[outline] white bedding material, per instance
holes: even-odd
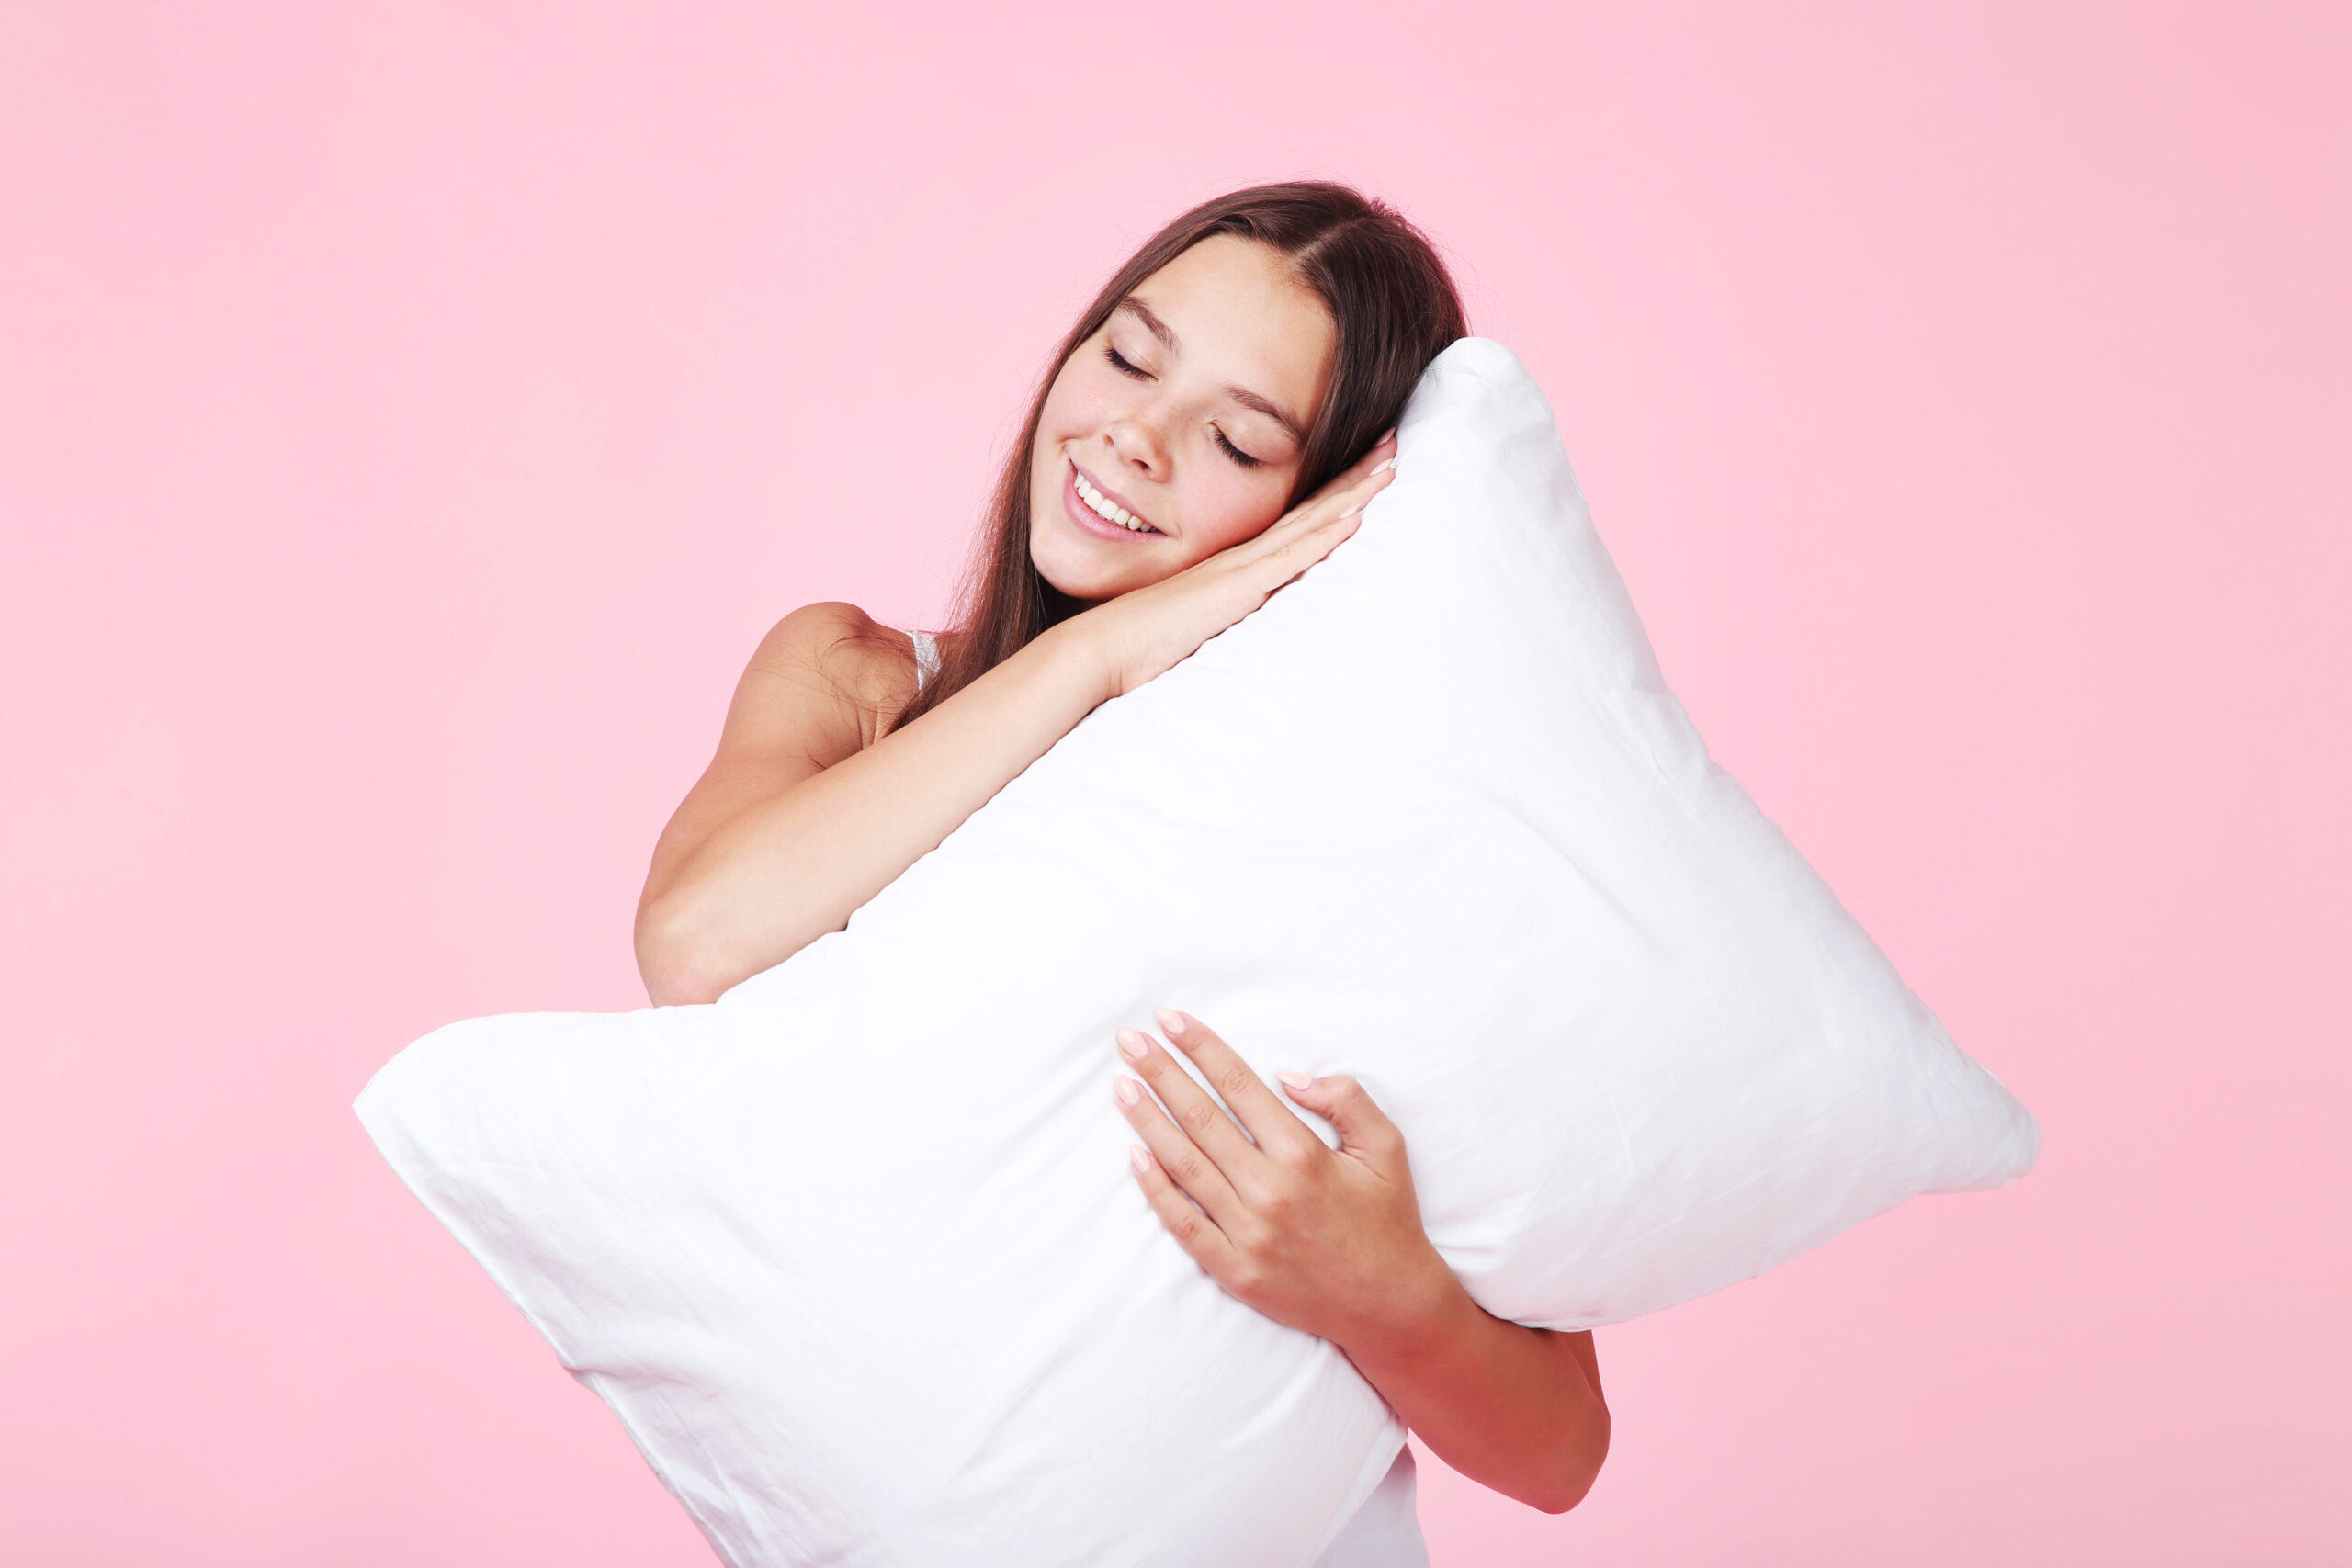
[[[1405,1132],[1430,1235],[1478,1300],[1498,1315],[1567,1329],[1644,1314],[1753,1274],[1918,1192],[1997,1186],[2033,1164],[2032,1119],[1950,1040],[1810,869],[1706,751],[1668,691],[1584,509],[1544,400],[1507,349],[1471,339],[1431,367],[1401,426],[1397,479],[1333,557],[1160,680],[1102,708],[837,932],[707,1007],[478,1019],[422,1039],[377,1076],[357,1109],[389,1160],[623,1421],[729,1562],[748,1564],[1146,1564],[1306,1568],[1388,1471],[1402,1433],[1341,1355],[1227,1298],[1161,1231],[1128,1176],[1112,1032],[1166,1003],[1206,1019],[1261,1069],[1356,1073]]]

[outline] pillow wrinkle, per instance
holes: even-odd
[[[1352,1073],[1403,1131],[1430,1237],[1479,1303],[1507,1319],[1564,1329],[1621,1321],[1747,1279],[1921,1191],[1996,1186],[2030,1169],[2039,1145],[2033,1119],[1958,1047],[1784,835],[1713,758],[1671,690],[1586,511],[1547,402],[1506,348],[1465,339],[1432,363],[1400,422],[1396,476],[1346,545],[1157,680],[1099,708],[835,931],[705,1007],[475,1020],[417,1041],[376,1077],[356,1109],[389,1161],[601,1398],[734,1568],[1307,1568],[1387,1472],[1403,1430],[1344,1355],[1227,1297],[1162,1230],[1128,1173],[1110,1032],[1170,1004],[1212,1022],[1257,1072]]]

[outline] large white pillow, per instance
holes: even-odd
[[[1545,400],[1507,349],[1472,339],[1432,365],[1403,421],[1396,479],[1331,558],[1154,683],[1100,710],[833,934],[708,1006],[483,1019],[442,1029],[402,1052],[366,1089],[357,1110],[389,1160],[624,1423],[727,1560],[736,1564],[1308,1565],[1386,1470],[1402,1435],[1389,1410],[1337,1350],[1229,1299],[1161,1231],[1128,1176],[1112,1032],[1172,1004],[1212,1022],[1261,1070],[1356,1073],[1405,1132],[1430,1235],[1479,1302],[1501,1316],[1565,1329],[1622,1320],[1750,1276],[1919,1192],[1997,1186],[2033,1164],[2032,1119],[1958,1049],[1812,871],[1706,751],[1659,671],[1579,497]]]

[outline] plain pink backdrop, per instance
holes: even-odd
[[[1110,265],[1181,205],[1236,184],[1308,172],[1353,179],[1399,202],[1448,246],[1482,332],[1511,343],[1551,390],[1591,500],[1676,684],[1713,742],[1953,1028],[2043,1119],[2042,1170],[1996,1196],[1922,1201],[1757,1282],[1600,1337],[1617,1444],[1589,1503],[1548,1519],[1430,1469],[1423,1511],[1440,1564],[2318,1564],[2347,1562],[2346,976],[2352,560],[2352,29],[2341,6],[1338,6],[98,5],[0,3],[0,1562],[50,1565],[698,1564],[709,1553],[606,1416],[378,1160],[346,1107],[375,1066],[432,1026],[487,1011],[639,1005],[627,932],[651,837],[706,757],[735,672],[766,626],[800,602],[845,597],[908,625],[937,621],[989,470],[1048,345]]]

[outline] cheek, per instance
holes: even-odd
[[[1115,395],[1125,384],[1109,381],[1114,375],[1106,366],[1098,373],[1086,364],[1087,353],[1082,347],[1060,370],[1047,392],[1040,410],[1039,443],[1054,444],[1098,432],[1116,415]]]
[[[1186,522],[1188,560],[1196,560],[1255,536],[1280,517],[1287,492],[1287,482],[1272,477],[1260,477],[1234,468],[1224,458],[1216,456],[1180,482],[1182,513]]]
[[[1041,407],[1033,457],[1032,476],[1035,505],[1046,505],[1048,491],[1057,489],[1062,479],[1062,445],[1079,433],[1082,416],[1071,386],[1072,378],[1067,369],[1053,382]]]

